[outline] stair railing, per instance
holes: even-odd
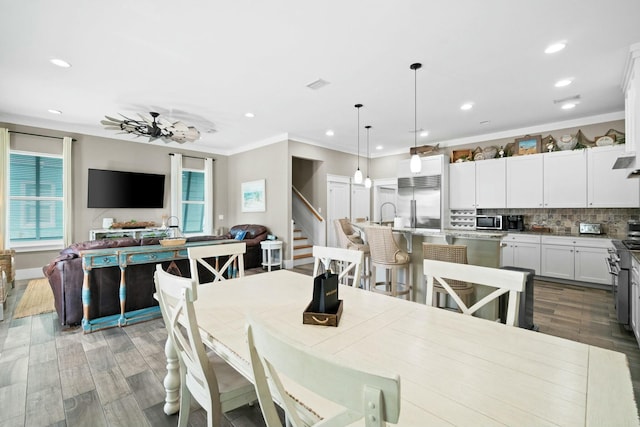
[[[299,229],[308,237],[312,244],[325,246],[326,242],[326,221],[322,216],[302,194],[299,190],[292,186],[292,213],[291,236],[291,242],[294,242],[294,230]],[[293,248],[290,255],[293,261]]]

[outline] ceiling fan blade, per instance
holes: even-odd
[[[115,122],[122,122],[122,120],[118,119],[108,116],[105,115],[105,118],[110,121]]]
[[[150,125],[154,124],[153,123],[153,119],[151,118],[146,117],[139,113],[138,116],[146,123]]]

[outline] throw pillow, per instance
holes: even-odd
[[[247,231],[239,231],[235,236],[235,240],[243,240],[245,237],[247,233]]]

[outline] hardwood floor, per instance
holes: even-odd
[[[18,282],[10,293],[4,321],[0,322],[0,426],[177,426],[177,416],[166,416],[162,410],[164,399],[163,380],[166,372],[164,354],[165,329],[161,319],[120,328],[113,328],[85,335],[80,328],[60,328],[55,312],[13,320],[13,310],[24,292],[27,282]],[[640,396],[640,351],[633,335],[616,324],[611,294],[605,291],[537,281],[534,286],[534,322],[541,332],[623,352],[628,356],[636,399]],[[226,414],[222,426],[264,426],[259,407],[254,404]],[[189,425],[194,426],[206,425],[205,413],[199,409],[192,411]],[[296,270],[311,275],[308,266]]]

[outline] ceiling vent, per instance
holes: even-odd
[[[321,89],[331,83],[327,81],[322,79],[318,79],[306,85],[307,87],[311,89],[316,90]]]

